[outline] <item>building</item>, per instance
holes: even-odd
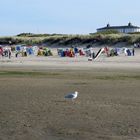
[[[107,24],[107,26],[102,28],[98,28],[97,31],[98,32],[106,31],[110,30],[114,30],[119,32],[122,33],[129,33],[140,32],[140,27],[136,26],[133,26],[129,21],[128,25],[124,26],[110,26],[110,24]]]

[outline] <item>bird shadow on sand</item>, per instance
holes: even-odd
[[[78,102],[74,100],[69,100],[65,99],[63,100],[53,100],[51,101],[57,104],[61,103],[60,104],[62,103],[65,104],[76,104]]]
[[[53,102],[58,103],[66,103],[68,101],[64,100],[52,100]]]

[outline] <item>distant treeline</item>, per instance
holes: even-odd
[[[109,45],[113,45],[119,43],[125,43],[130,45],[136,43],[140,43],[140,33],[124,34],[119,33],[115,31],[107,31],[109,32],[92,33],[88,35],[76,35],[58,34],[40,34],[26,33],[22,33],[16,36],[8,37],[0,37],[0,45],[14,45],[19,44],[36,45],[57,45],[61,46],[78,45],[82,45],[86,44],[91,45],[95,44],[102,45],[104,44]]]

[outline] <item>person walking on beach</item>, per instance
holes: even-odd
[[[3,50],[1,46],[0,49],[0,55],[3,56]]]
[[[135,54],[135,50],[133,46],[132,53],[133,57]]]
[[[10,60],[11,57],[11,51],[12,50],[8,49],[8,54]]]

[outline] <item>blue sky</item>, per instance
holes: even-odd
[[[110,25],[127,25],[129,21],[135,25],[140,26],[140,16],[139,12],[140,4],[140,0],[135,0],[131,1],[127,0],[115,0],[117,1],[111,0],[0,0],[1,7],[0,10],[0,36],[16,35],[20,33],[26,32],[37,33],[58,33],[67,34],[86,34],[96,32],[96,29],[102,27],[106,26],[107,23],[110,23]]]

